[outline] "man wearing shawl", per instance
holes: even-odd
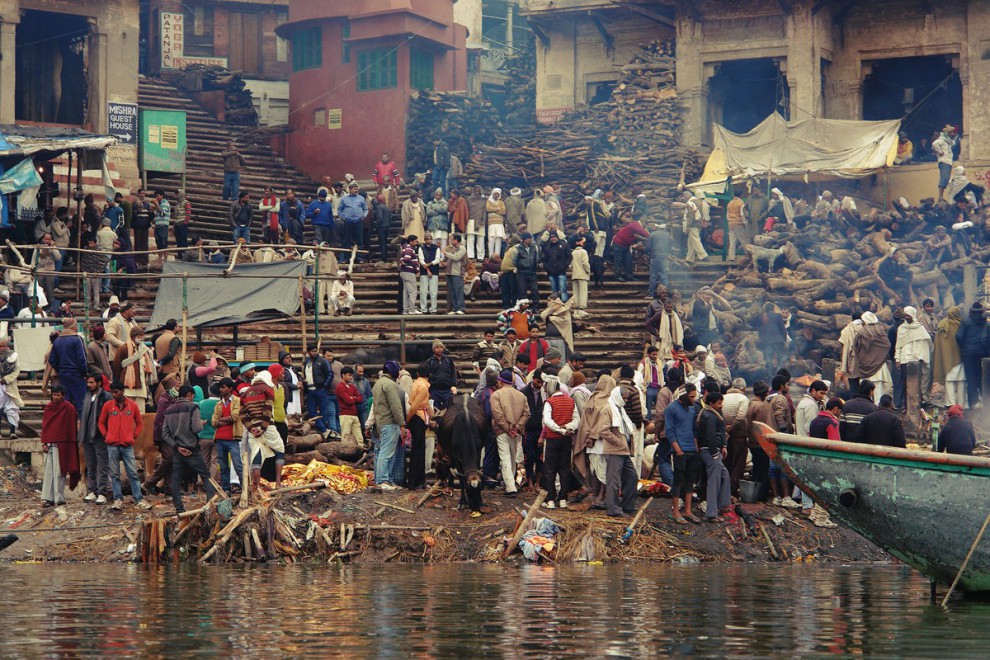
[[[661,360],[671,357],[673,346],[683,344],[684,338],[683,326],[680,318],[674,309],[674,302],[668,299],[663,302],[663,308],[646,321],[647,330],[654,336]]]
[[[794,225],[794,212],[793,205],[788,197],[778,188],[771,189],[771,199],[768,214],[776,217],[780,220],[786,220],[787,224]]]
[[[613,410],[610,397],[616,386],[615,380],[607,374],[599,377],[595,388],[584,406],[579,427],[574,439],[572,451],[572,460],[579,477],[586,482],[588,490],[596,494],[592,507],[598,509],[605,509],[607,462],[605,454],[605,436],[611,432],[615,434],[610,440],[614,451],[621,451],[621,443],[613,418]],[[626,442],[626,457],[630,453]]]
[[[114,380],[118,380],[125,385],[125,396],[135,402],[141,411],[144,411],[147,400],[151,393],[150,382],[156,372],[150,348],[143,343],[144,331],[142,327],[135,326],[130,329],[130,336],[121,347],[116,350],[113,361]]]
[[[634,513],[638,479],[640,471],[635,461],[634,449],[635,442],[634,437],[639,427],[637,421],[631,418],[627,411],[641,406],[639,391],[635,387],[623,385],[614,388],[609,396],[611,419],[611,427],[601,435],[604,441],[603,451],[606,463],[606,492],[605,499],[607,514],[612,517],[626,516]]]
[[[933,382],[944,383],[946,390],[946,404],[950,406],[956,404],[965,405],[965,376],[963,372],[961,354],[956,335],[963,320],[962,311],[957,305],[948,309],[948,316],[939,323],[936,332],[934,341]]]
[[[982,359],[990,354],[990,337],[982,303],[978,301],[971,306],[968,318],[962,321],[956,334],[956,339],[960,348],[961,359],[965,372],[967,396],[969,406],[973,407],[981,402],[982,396],[981,390],[982,382]]]
[[[76,489],[80,476],[80,470],[76,435],[77,410],[73,405],[65,400],[65,392],[62,386],[51,387],[50,402],[43,410],[41,437],[42,449],[44,453],[44,472],[42,490],[43,506],[47,507],[65,504],[64,491],[66,477],[69,477],[70,490]]]
[[[88,372],[86,357],[86,349],[83,339],[77,332],[77,324],[75,318],[65,318],[63,322],[63,329],[53,343],[49,355],[48,362],[58,375],[60,385],[64,389],[65,397],[75,408],[78,415],[81,408],[85,392],[85,383]]]
[[[854,343],[857,334],[863,326],[862,320],[855,316],[852,321],[845,326],[840,333],[838,340],[841,346],[840,363],[839,370],[841,374],[837,374],[836,378],[847,382],[850,391],[857,391],[860,376],[859,369],[855,359]]]
[[[240,412],[242,425],[248,430],[247,437],[249,444],[249,458],[252,470],[252,482],[256,489],[260,483],[261,469],[264,461],[271,457],[275,457],[275,488],[280,487],[282,467],[284,463],[284,444],[274,424],[274,386],[269,371],[261,371],[255,375],[250,386],[240,392]]]
[[[911,306],[905,306],[904,311],[905,322],[898,328],[895,355],[895,363],[902,373],[902,382],[907,382],[908,372],[908,365],[919,362],[922,370],[931,359],[931,352],[933,348],[932,339],[925,327],[918,321],[918,310]],[[923,393],[923,378],[921,384]]]
[[[863,326],[855,336],[853,346],[854,359],[859,368],[859,377],[871,380],[876,386],[875,397],[876,401],[885,393],[892,393],[893,385],[890,373],[886,363],[887,357],[890,350],[890,341],[887,334],[887,329],[879,323],[878,317],[872,312],[865,312],[862,316]]]

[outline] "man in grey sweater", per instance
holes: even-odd
[[[399,362],[389,361],[384,364],[382,373],[372,389],[373,411],[379,434],[379,439],[375,459],[375,483],[385,491],[393,491],[398,489],[397,483],[402,481],[404,454],[399,441],[401,431],[405,424],[405,417],[403,399],[395,381],[400,371]]]
[[[201,478],[210,499],[217,493],[210,481],[210,474],[201,455],[199,433],[204,427],[198,404],[193,401],[195,392],[193,387],[187,384],[179,388],[179,400],[169,408],[165,415],[161,438],[173,449],[172,463],[172,496],[177,514],[184,511],[180,487],[185,468],[192,470]]]

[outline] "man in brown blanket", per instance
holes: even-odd
[[[51,388],[51,400],[43,410],[41,437],[42,449],[44,453],[44,474],[42,492],[45,507],[65,504],[64,491],[66,478],[68,475],[70,490],[74,490],[79,482],[80,469],[76,435],[77,414],[75,407],[65,400],[64,389],[59,386]]]

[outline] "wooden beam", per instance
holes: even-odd
[[[607,29],[603,22],[593,12],[589,12],[589,18],[596,27],[606,46],[607,51],[610,52],[614,50],[614,39]]]
[[[551,43],[549,37],[540,25],[530,20],[529,25],[530,29],[543,45],[545,48],[549,48]]]
[[[620,0],[611,0],[613,4],[626,10],[670,28],[677,28],[672,18],[668,17],[640,4],[629,2],[624,2]]]

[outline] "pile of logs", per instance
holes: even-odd
[[[505,62],[503,68],[506,75],[504,111],[506,127],[518,127],[530,130],[535,123],[536,91],[535,77],[536,73],[535,38],[532,34],[524,45],[517,47]]]
[[[820,373],[823,358],[840,358],[839,334],[857,312],[874,311],[883,323],[891,323],[895,307],[911,304],[920,308],[920,301],[930,296],[943,311],[967,298],[963,288],[965,267],[988,262],[990,247],[980,247],[965,255],[960,248],[932,251],[925,246],[937,225],[951,224],[949,204],[927,200],[919,207],[895,205],[885,213],[877,209],[867,210],[861,218],[845,220],[846,232],[837,230],[838,219],[811,220],[803,226],[776,225],[773,232],[755,235],[753,246],[745,248],[750,257],[739,267],[733,267],[712,286],[718,295],[716,315],[724,329],[722,346],[727,355],[734,354],[733,369],[743,372],[758,363],[760,318],[767,302],[793,313],[789,333],[795,343],[791,350],[800,356],[790,363],[793,373]],[[882,276],[884,263],[896,259],[902,278],[899,284]],[[757,268],[755,259],[770,253],[778,255],[771,273],[765,260]]]
[[[194,64],[186,68],[182,79],[184,84],[196,79],[196,87],[194,91],[223,91],[225,95],[224,121],[229,124],[241,126],[258,126],[258,116],[253,104],[252,94],[246,86],[241,73],[231,71],[221,66],[209,66]]]
[[[441,137],[447,142],[452,154],[458,156],[465,164],[475,143],[494,143],[501,128],[501,119],[497,110],[488,102],[478,98],[473,98],[462,92],[444,92],[422,91],[411,97],[407,117],[407,145],[405,178],[411,180],[414,174],[431,170],[433,166],[434,138]]]
[[[286,422],[290,432],[286,444],[286,463],[296,463],[307,464],[314,459],[323,462],[339,465],[360,462],[367,452],[359,446],[354,438],[348,436],[338,441],[326,442],[323,436],[315,428],[314,421],[299,415],[288,415]]]
[[[611,190],[631,204],[631,190],[638,187],[654,200],[673,199],[677,193],[677,184],[700,176],[702,164],[698,152],[678,146],[678,134],[682,119],[682,110],[677,99],[674,81],[674,58],[671,43],[655,41],[641,45],[630,63],[622,67],[622,76],[608,102],[570,112],[554,125],[537,127],[531,136],[518,131],[502,135],[496,143],[476,143],[476,153],[466,167],[465,180],[485,186],[519,187],[525,190],[551,183],[561,185],[565,198],[582,197],[597,188]]]

